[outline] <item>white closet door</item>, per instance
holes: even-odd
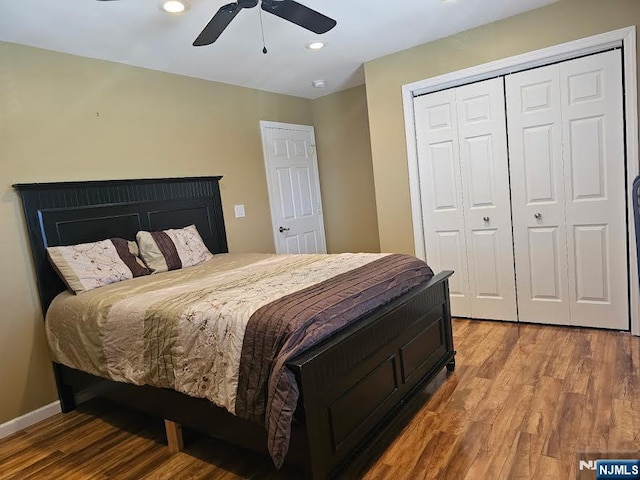
[[[621,329],[628,326],[626,227],[625,218],[624,151],[620,52],[613,51],[510,75],[506,80],[513,220],[519,316],[521,321]]]
[[[463,201],[472,316],[476,318],[516,321],[517,317],[511,215],[503,82],[501,77],[460,87],[455,89],[458,118],[458,136],[460,151],[460,163],[463,188]]]
[[[570,316],[569,304],[567,259],[562,152],[562,124],[558,65],[553,65],[506,76],[507,119],[509,136],[509,150],[515,258],[518,299],[519,321],[554,324],[568,324]]]
[[[628,271],[627,266],[624,138],[621,51],[615,50],[559,64],[562,105],[564,178],[565,182],[569,279],[572,325],[618,329],[628,329]]]
[[[457,117],[454,90],[447,90],[414,98],[419,168],[419,172],[427,261],[435,271],[446,270],[454,270],[455,274],[451,277],[449,285],[452,315],[462,317],[471,317],[471,310],[464,224],[462,190],[458,141],[457,136]]]

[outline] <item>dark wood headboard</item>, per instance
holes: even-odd
[[[96,241],[116,236],[133,241],[138,230],[154,231],[182,227],[195,224],[205,243],[212,253],[226,253],[228,249],[219,186],[221,176],[203,177],[97,181],[20,184],[13,185],[21,196],[37,278],[38,287],[42,308],[44,313],[55,296],[66,289],[47,259],[46,250],[48,246],[68,245]]]

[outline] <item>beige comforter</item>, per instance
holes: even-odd
[[[206,398],[234,414],[239,364],[245,327],[252,313],[273,300],[380,258],[381,254],[303,255],[221,254],[200,265],[170,272],[128,280],[76,295],[66,292],[56,297],[47,312],[46,329],[54,361],[89,373],[122,382],[175,389],[190,396]]]

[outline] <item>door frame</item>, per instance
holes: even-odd
[[[415,255],[426,261],[425,245],[425,236],[422,224],[422,212],[419,185],[418,159],[416,139],[416,130],[413,101],[414,97],[441,90],[574,58],[615,48],[622,47],[622,60],[623,64],[626,149],[627,185],[630,190],[634,180],[640,173],[640,164],[638,138],[638,112],[636,34],[636,27],[632,26],[541,49],[407,84],[402,86],[402,92],[405,127]],[[628,224],[630,301],[631,333],[640,337],[640,287],[636,249],[636,239],[633,214],[633,199],[631,195],[627,195]]]
[[[274,220],[275,202],[275,188],[272,184],[271,177],[269,173],[269,165],[267,157],[268,150],[265,141],[265,132],[267,128],[271,128],[287,130],[291,130],[306,131],[310,133],[312,141],[311,147],[314,151],[313,160],[313,166],[315,177],[315,186],[319,200],[318,213],[320,217],[322,229],[322,237],[324,248],[324,253],[327,253],[326,238],[326,231],[324,221],[321,192],[319,180],[319,174],[316,143],[314,126],[260,120],[260,126],[261,140],[263,151],[263,157],[265,168],[265,173],[268,191],[269,203],[273,237],[274,239],[274,249],[277,254],[284,253],[278,250],[279,239],[277,230],[277,226]]]

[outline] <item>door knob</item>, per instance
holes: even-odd
[[[283,227],[279,227],[279,232],[282,233],[286,231],[288,231],[291,229]]]
[[[484,222],[488,222],[490,221],[490,217],[486,216],[484,217],[483,218]]]
[[[535,213],[534,216],[537,220],[540,220],[542,217],[541,213]]]

